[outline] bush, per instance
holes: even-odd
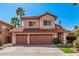
[[[59,39],[58,38],[54,38],[53,40],[54,44],[58,44],[59,43]]]
[[[69,34],[66,38],[69,43],[72,43],[75,39],[76,41],[76,36],[73,34]]]
[[[71,44],[75,39],[76,41],[76,36],[67,36],[66,38]]]
[[[73,46],[77,48],[79,48],[79,40],[74,40],[73,42]]]

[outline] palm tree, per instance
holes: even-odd
[[[17,22],[17,26],[21,26],[20,21],[20,19],[18,19]]]
[[[20,19],[20,23],[22,27],[22,24],[21,17],[25,15],[24,11],[25,12],[26,11],[22,8],[20,7],[16,9],[16,13],[19,17]]]
[[[16,26],[20,26],[19,22],[20,22],[18,18],[19,17],[13,17],[12,19],[11,17],[11,22],[16,28]]]
[[[61,27],[61,23],[62,23],[60,19],[59,24]]]

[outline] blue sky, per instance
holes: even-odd
[[[42,14],[46,12],[48,12],[57,16],[58,16],[58,17],[55,23],[59,24],[58,23],[61,19],[62,23],[62,26],[67,29],[70,30],[72,30],[75,25],[78,25],[79,27],[79,6],[72,6],[74,5],[67,3],[69,4],[65,3],[61,4],[63,3],[40,3],[38,4],[39,3],[35,4],[31,3],[33,4],[23,3],[24,4],[20,3],[15,3],[17,4],[13,3],[15,4],[10,3],[4,4],[6,3],[2,4],[4,3],[0,4],[0,20],[2,20],[8,23],[10,23],[11,18],[17,16],[16,14],[16,10],[19,6],[20,7],[24,8],[25,12],[25,16],[37,16]]]

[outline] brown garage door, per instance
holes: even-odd
[[[17,34],[16,37],[16,44],[19,45],[23,45],[27,44],[27,35],[25,34]]]
[[[52,34],[31,34],[30,37],[30,44],[51,44],[52,42]]]

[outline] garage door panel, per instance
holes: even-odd
[[[21,35],[23,34],[19,35],[20,34],[17,35],[16,36],[16,44],[19,45],[23,45],[27,44],[27,36],[25,35]]]
[[[31,36],[30,39],[30,44],[41,44],[39,42],[39,38],[35,36]]]
[[[52,42],[52,36],[51,35],[47,36],[49,35],[41,35],[39,36],[30,36],[30,44],[51,44]]]
[[[29,39],[30,37],[29,42],[29,44],[51,44],[52,42],[52,36],[50,35],[35,35],[31,36],[30,34]],[[24,35],[21,34],[22,35],[17,34],[19,35],[16,35],[16,44],[19,45],[23,45],[27,44],[27,35],[22,34]]]

